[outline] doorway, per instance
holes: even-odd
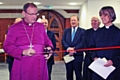
[[[38,18],[40,18],[42,17],[43,14],[47,20],[48,19],[49,24],[48,29],[49,30],[53,31],[55,33],[55,37],[57,42],[56,43],[56,50],[54,51],[59,51],[63,50],[62,44],[61,41],[64,29],[65,29],[65,19],[62,15],[57,12],[53,10],[41,10],[40,9],[39,14]],[[57,52],[53,55],[56,55],[54,57],[55,61],[59,61],[63,59],[63,53],[61,52]]]

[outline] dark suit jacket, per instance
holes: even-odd
[[[91,63],[93,61],[91,57],[91,55],[92,51],[85,51],[86,54],[84,59],[83,72],[83,80],[92,80],[92,72],[88,67]],[[86,48],[90,48],[94,46],[90,46],[90,42],[91,42],[93,37],[95,34],[99,29],[99,27],[96,31],[92,28],[91,28],[87,30],[86,29],[83,39],[83,47]]]
[[[78,27],[77,32],[76,30],[75,36],[73,42],[71,42],[71,34],[72,28],[69,28],[65,29],[62,39],[62,44],[65,50],[69,47],[75,47],[75,49],[77,49],[81,48],[82,44],[82,41],[83,35],[85,31],[84,29]],[[74,55],[73,55],[75,59],[75,61],[79,61],[82,62],[83,60],[83,52],[76,52],[78,53],[74,53]],[[65,55],[70,53],[65,52]]]
[[[54,47],[53,52],[56,48],[56,41],[54,33],[51,31],[47,30],[47,34],[50,39],[51,40]],[[48,61],[48,64],[54,64],[54,56],[52,55]]]

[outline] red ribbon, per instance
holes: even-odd
[[[94,48],[83,48],[75,50],[76,51],[90,51],[103,50],[115,49],[119,49],[120,47],[120,46],[109,46],[111,47],[106,47]],[[63,52],[66,52],[66,50],[62,50],[60,51],[53,51],[57,53]],[[4,56],[6,54],[0,54],[0,56]],[[41,53],[46,53],[44,52],[38,52]]]
[[[120,47],[120,46],[109,46],[111,47],[106,47],[94,48],[83,48],[75,50],[76,51],[90,51],[103,50],[115,49],[119,49]],[[66,50],[62,50],[60,51],[53,51],[56,52],[66,52]]]

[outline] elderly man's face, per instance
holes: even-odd
[[[41,21],[47,30],[48,24],[48,20],[46,19],[42,19]]]
[[[93,28],[98,28],[100,24],[100,22],[97,17],[93,17],[91,20],[92,29]]]

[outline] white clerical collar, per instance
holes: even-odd
[[[31,26],[35,23],[29,23],[27,22],[23,19],[24,24],[28,26]]]
[[[95,31],[98,29],[94,28],[92,29]]]
[[[106,29],[109,29],[110,26],[105,26]]]
[[[105,26],[106,29],[109,29],[111,25],[114,25],[112,24],[109,26]]]
[[[30,23],[27,25],[31,26],[33,24]]]

